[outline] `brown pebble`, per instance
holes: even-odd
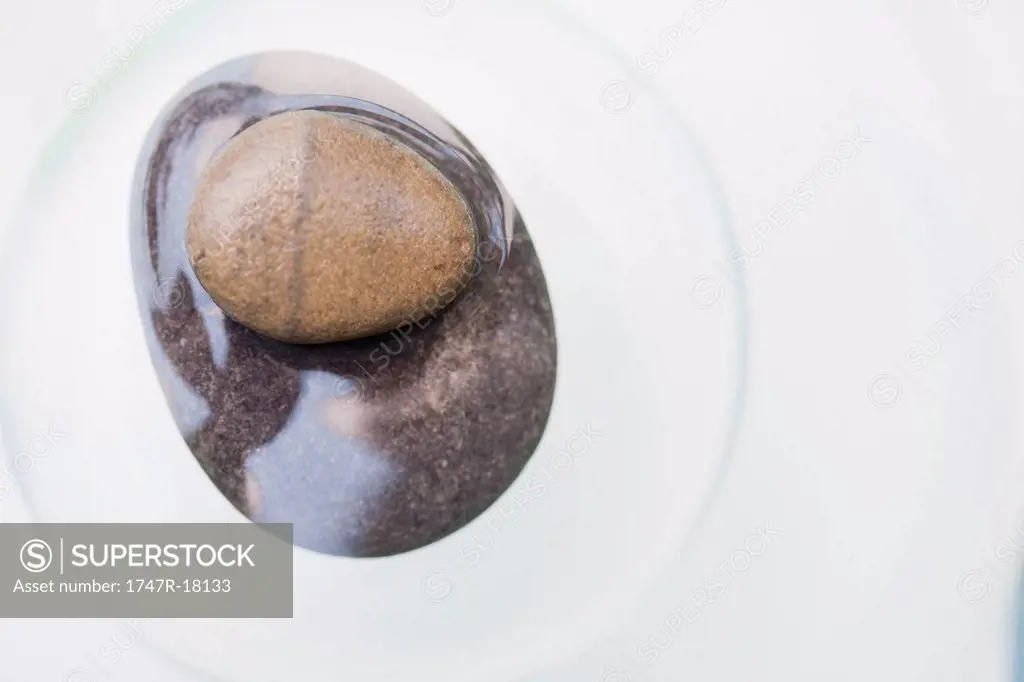
[[[465,198],[432,164],[416,152],[372,127],[335,114],[306,110],[274,115],[238,133],[209,163],[202,174],[190,211],[186,234],[186,252],[198,278],[213,300],[231,317],[251,329],[278,340],[306,344],[347,340],[384,332],[434,314],[466,284],[475,264],[476,228]]]

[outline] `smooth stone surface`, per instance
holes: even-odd
[[[182,438],[214,486],[243,513],[256,522],[293,522],[295,544],[320,552],[355,557],[387,556],[418,548],[458,531],[492,505],[514,483],[540,442],[554,397],[557,357],[554,319],[541,265],[524,223],[490,169],[464,137],[421,102],[383,77],[342,61],[311,55],[274,53],[231,62],[199,78],[161,115],[140,155],[133,206],[131,240],[136,292],[152,360]],[[475,265],[463,292],[437,315],[386,334],[341,343],[299,345],[276,342],[235,322],[208,296],[190,267],[184,244],[185,227],[197,180],[211,157],[241,130],[288,109],[311,107],[346,115],[393,134],[431,160],[468,201],[479,231]],[[289,94],[289,76],[329,84],[339,96]],[[417,115],[416,122],[356,98],[370,99]]]
[[[393,137],[341,115],[312,110],[298,110],[271,116],[237,133],[209,163],[200,178],[190,212],[185,242],[189,259],[202,285],[227,316],[271,338],[294,343],[320,343],[353,339],[384,332],[435,314],[442,304],[452,301],[468,280],[475,261],[476,231],[470,210],[460,193],[431,163]]]

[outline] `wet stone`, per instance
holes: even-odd
[[[426,159],[388,134],[343,116],[314,110],[298,110],[271,116],[235,135],[205,168],[198,182],[187,225],[186,247],[195,275],[224,313],[255,331],[281,341],[310,344],[347,340],[388,331],[434,314],[437,301],[452,301],[464,285],[475,262],[476,228],[465,200],[454,186]]]
[[[553,315],[541,264],[523,220],[488,165],[470,143],[432,109],[383,77],[346,62],[309,54],[268,53],[231,62],[198,78],[159,117],[140,155],[133,195],[131,245],[137,299],[154,368],[182,438],[211,484],[241,512],[256,522],[292,522],[295,544],[320,552],[355,557],[389,556],[421,547],[465,528],[509,489],[536,449],[549,417],[556,379],[557,350]],[[442,292],[425,306],[437,314],[399,324],[390,332],[341,342],[306,345],[280,342],[243,325],[203,268],[188,227],[211,160],[223,157],[246,132],[301,109],[366,125],[429,161],[451,187],[416,169],[423,181],[435,182],[436,213],[454,209],[452,187],[464,201],[474,227],[471,268],[457,282],[458,292]],[[452,247],[435,234],[436,243],[459,263],[465,258],[465,243]],[[388,215],[400,208],[373,205],[363,217]],[[286,311],[306,319],[312,297]],[[448,216],[447,230],[454,236],[467,217]],[[322,249],[298,251],[305,260]],[[281,273],[282,280],[296,277],[294,268]],[[321,285],[311,281],[304,295]]]

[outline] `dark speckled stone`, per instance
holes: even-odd
[[[243,59],[215,69],[192,84],[158,121],[141,156],[136,180],[131,239],[137,292],[151,354],[174,417],[189,448],[217,488],[240,510],[257,522],[294,522],[296,544],[322,552],[350,556],[387,556],[420,547],[458,530],[496,501],[520,473],[541,439],[553,398],[556,367],[554,323],[542,269],[525,226],[502,187],[471,145],[427,106],[385,79],[347,63],[312,55],[277,53]],[[319,346],[290,345],[267,339],[228,319],[201,287],[188,264],[183,239],[187,211],[198,174],[211,154],[241,129],[271,114],[295,108],[315,108],[360,118],[415,145],[470,199],[481,233],[478,263],[458,299],[434,302],[437,314],[382,336]]]

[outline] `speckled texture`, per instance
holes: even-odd
[[[189,266],[183,243],[187,212],[197,178],[208,159],[237,131],[299,102],[338,113],[360,106],[319,96],[299,100],[283,86],[277,60],[308,67],[297,71],[305,81],[335,79],[337,95],[357,96],[339,84],[357,67],[320,57],[271,54],[231,63],[200,79],[160,118],[139,160],[132,235],[133,265],[139,302],[155,368],[184,439],[209,478],[233,504],[255,521],[293,521],[297,544],[322,552],[350,556],[387,556],[423,546],[462,528],[507,490],[539,444],[553,399],[557,358],[553,316],[541,267],[525,225],[474,149],[455,131],[433,120],[428,135],[408,121],[384,122],[380,126],[417,135],[432,146],[421,149],[470,202],[482,249],[464,291],[436,317],[402,325],[392,333],[345,342],[312,346],[285,344],[261,336],[226,317],[201,286]],[[384,79],[361,72],[362,83],[370,82],[390,107],[408,97],[411,111],[425,106]],[[275,72],[274,93],[258,73]]]
[[[476,227],[466,202],[453,185],[429,162],[393,137],[339,115],[310,110],[286,112],[262,120],[235,136],[206,166],[198,182],[188,220],[186,246],[195,274],[220,308],[233,319],[271,338],[294,343],[320,343],[353,339],[387,331],[437,313],[437,301],[451,302],[465,284],[475,263]]]

